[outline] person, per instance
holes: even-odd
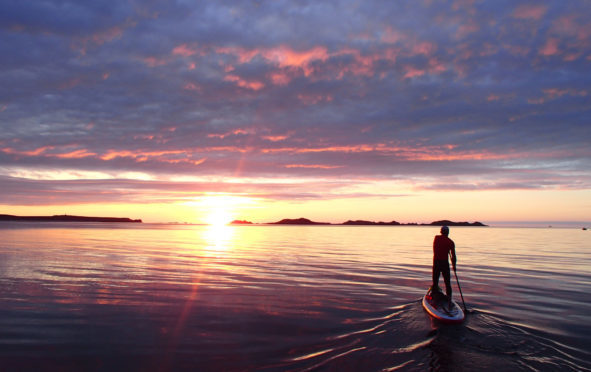
[[[451,253],[451,259],[454,271],[456,268],[456,260],[455,245],[453,241],[448,237],[449,233],[449,227],[443,226],[440,231],[441,235],[435,236],[433,243],[433,265],[432,272],[433,280],[432,289],[434,290],[438,289],[439,277],[441,273],[443,276],[446,288],[446,294],[450,302],[452,295],[452,290],[450,278],[450,271],[448,257]]]

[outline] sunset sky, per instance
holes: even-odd
[[[227,219],[245,219],[256,222],[303,217],[330,222],[358,219],[425,223],[442,218],[493,223],[500,221],[591,221],[591,3],[587,1],[336,1],[0,1],[0,213],[27,215],[69,214],[142,218],[145,222],[212,222]]]

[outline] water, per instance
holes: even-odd
[[[469,312],[462,325],[443,325],[431,320],[419,303],[430,282],[431,242],[438,228],[408,226],[247,226],[223,227],[134,224],[79,224],[4,222],[0,224],[0,358],[3,370],[83,370],[212,371],[255,370],[259,371],[356,370],[360,371],[427,370],[591,370],[591,261],[589,232],[575,229],[453,228],[450,236],[456,243],[458,254],[458,276]],[[454,279],[454,299],[462,303]]]

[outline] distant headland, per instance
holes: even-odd
[[[270,223],[268,224],[289,225],[330,225],[330,223],[320,222],[315,222],[305,218],[299,218],[297,219],[283,219],[277,222]]]
[[[283,219],[277,222],[265,223],[265,225],[343,225],[366,226],[464,226],[485,227],[489,226],[479,222],[456,222],[448,220],[440,220],[429,223],[401,223],[396,221],[386,222],[378,222],[362,220],[349,220],[343,223],[338,224],[334,224],[326,222],[316,222],[306,218],[298,218],[296,219]],[[233,225],[253,225],[252,222],[244,220],[236,220],[231,223]]]
[[[101,222],[138,223],[142,223],[141,219],[120,218],[110,217],[91,217],[79,216],[65,215],[43,216],[17,216],[4,214],[0,214],[0,221],[22,221],[45,222]]]

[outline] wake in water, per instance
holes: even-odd
[[[341,332],[316,344],[290,351],[294,356],[283,361],[282,369],[296,371],[332,370],[337,371],[423,371],[427,370],[446,371],[527,370],[531,371],[582,370],[591,370],[591,364],[584,359],[584,351],[573,349],[552,340],[541,333],[509,322],[495,315],[470,308],[465,323],[453,325],[444,324],[430,318],[417,301],[376,313],[374,318],[351,320],[342,326]]]

